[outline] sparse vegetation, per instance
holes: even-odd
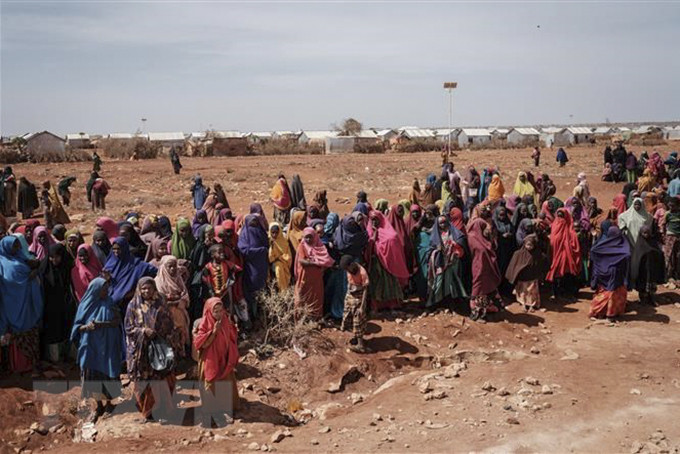
[[[307,336],[317,327],[310,317],[311,311],[305,307],[295,308],[293,288],[279,293],[273,286],[258,295],[258,301],[259,307],[262,311],[261,321],[262,325],[262,334],[256,349],[263,350],[273,346],[282,348],[291,347],[300,339]]]
[[[323,147],[315,144],[302,144],[295,141],[278,139],[280,140],[272,140],[257,144],[254,145],[251,150],[252,155],[259,155],[263,156],[272,155],[281,155],[300,154],[304,155],[315,154],[323,154]]]

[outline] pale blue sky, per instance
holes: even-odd
[[[261,3],[187,2],[8,2],[1,0],[1,131],[4,135],[47,129],[56,132],[132,132],[140,126],[142,117],[148,118],[146,130],[191,132],[211,127],[221,130],[327,129],[330,124],[352,115],[368,126],[445,126],[448,121],[447,97],[441,85],[444,80],[457,80],[460,86],[454,95],[454,125],[523,125],[574,122],[680,120],[680,2],[611,2],[379,3],[265,2]]]

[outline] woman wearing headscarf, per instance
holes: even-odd
[[[548,199],[556,194],[556,187],[552,180],[550,179],[549,175],[544,173],[538,180],[537,183],[539,190],[539,203],[542,205]]]
[[[196,240],[192,233],[190,224],[188,220],[184,218],[178,218],[175,230],[172,236],[170,250],[172,255],[181,260],[188,260],[196,243]]]
[[[535,191],[533,185],[528,181],[526,172],[520,171],[515,182],[513,189],[513,194],[517,195],[523,198],[526,196],[531,196],[534,200],[534,204],[536,199],[535,195]]]
[[[268,232],[269,227],[269,223],[264,212],[262,205],[259,203],[251,203],[249,209],[249,214],[258,216],[258,221],[262,227],[265,233]]]
[[[203,205],[200,210],[205,211],[208,222],[212,224],[217,214],[217,197],[213,194],[207,194]]]
[[[291,207],[291,198],[290,189],[283,173],[279,173],[278,178],[271,190],[270,196],[270,200],[274,206],[274,210],[273,214],[274,218],[280,225],[286,225],[289,221],[289,214]]]
[[[319,319],[323,316],[324,290],[323,275],[325,269],[333,266],[334,261],[312,227],[306,227],[303,232],[303,237],[298,247],[295,259],[295,306],[298,310],[305,306],[309,312],[310,318]]]
[[[118,237],[122,237],[127,240],[131,254],[138,258],[145,259],[148,247],[140,237],[133,225],[128,221],[122,221],[119,225]]]
[[[16,216],[17,212],[17,185],[16,178],[11,167],[7,166],[4,170],[4,174],[2,179],[3,187],[4,195],[4,207],[3,211],[5,216],[12,217]]]
[[[618,194],[613,200],[613,207],[617,210],[618,214],[619,215],[623,213],[628,209],[627,206],[626,200],[627,196],[624,194]]]
[[[65,245],[66,253],[65,259],[69,270],[74,266],[77,259],[77,252],[79,246],[85,243],[82,233],[78,229],[74,228],[65,232],[65,237],[63,243],[61,243]]]
[[[221,184],[216,182],[213,186],[215,197],[216,195],[218,204],[220,204],[225,208],[230,208],[230,204],[229,203],[225,192]]]
[[[652,191],[656,186],[657,182],[650,169],[646,168],[644,171],[642,176],[638,179],[637,188],[638,192],[645,192]]]
[[[44,305],[42,293],[38,276],[37,262],[28,258],[22,248],[19,238],[11,235],[0,239],[0,337],[5,345],[9,345],[10,359],[10,369],[14,372],[29,372],[39,357],[40,348],[39,341],[39,323],[42,318]]]
[[[637,289],[641,304],[656,305],[654,299],[656,292],[657,286],[666,282],[664,254],[660,248],[653,234],[652,229],[648,226],[643,226],[640,231],[638,240],[633,249],[631,259],[629,288]]]
[[[214,424],[221,427],[232,419],[234,410],[240,409],[240,405],[236,382],[235,369],[239,359],[237,340],[238,336],[237,328],[232,324],[220,298],[209,298],[204,305],[203,317],[199,321],[194,336],[193,344],[199,354],[198,367],[200,384],[201,410],[204,419],[203,424],[207,428]]]
[[[556,156],[556,160],[559,164],[560,167],[564,167],[565,165],[569,160],[566,151],[561,147],[560,147],[557,152]]]
[[[168,250],[168,240],[163,238],[155,238],[148,247],[146,256],[145,257],[145,261],[157,268],[160,264],[160,260],[165,256],[171,254]]]
[[[202,210],[197,210],[192,221],[191,227],[193,236],[197,238],[199,229],[204,225],[209,224],[207,214],[204,210],[200,209]]]
[[[333,266],[327,269],[324,273],[324,311],[331,319],[338,322],[342,321],[345,309],[345,299],[348,289],[348,280],[346,272],[340,265],[341,255],[335,246],[334,237],[340,223],[339,216],[335,213],[328,213],[321,238],[322,243],[326,246],[330,256],[334,262]]]
[[[66,356],[65,343],[70,333],[70,327],[75,311],[75,303],[71,289],[70,269],[67,263],[65,246],[57,242],[49,247],[48,256],[41,261],[40,272],[44,303],[43,320],[41,335],[41,342],[45,356],[50,362],[55,363]]]
[[[593,246],[590,252],[592,267],[591,287],[595,292],[591,303],[590,318],[602,318],[606,317],[611,320],[625,312],[630,256],[631,258],[630,246],[619,229],[612,225],[607,234],[607,238]]]
[[[375,210],[370,213],[367,231],[369,240],[365,253],[365,261],[368,265],[368,270],[370,282],[369,287],[369,297],[374,310],[392,309],[400,307],[404,297],[402,289],[408,284],[409,273],[407,268],[403,242],[382,213]]]
[[[39,201],[35,185],[28,181],[26,177],[21,177],[19,181],[18,190],[18,211],[22,213],[22,218],[27,219],[33,216],[34,211],[39,208]]]
[[[538,236],[531,234],[525,237],[520,248],[514,253],[506,271],[505,276],[508,282],[514,286],[514,293],[518,303],[522,304],[525,311],[529,312],[540,308],[540,281],[544,278],[549,266],[548,259],[538,246]]]
[[[404,247],[404,255],[406,259],[406,264],[410,275],[412,274],[416,266],[412,240],[403,218],[399,213],[399,205],[393,205],[387,216],[387,220],[403,243]]]
[[[116,304],[124,308],[133,295],[138,281],[143,277],[155,277],[157,273],[157,268],[131,255],[128,243],[125,238],[119,237],[114,240],[112,247],[111,252],[103,269],[111,275],[110,288],[111,296]]]
[[[637,159],[632,151],[628,151],[625,164],[626,174],[626,181],[629,183],[634,183],[637,178],[637,173],[638,163]]]
[[[519,203],[514,210],[512,214],[511,222],[514,229],[516,231],[518,230],[519,226],[523,219],[531,218],[531,214],[528,209],[527,205],[523,203]]]
[[[238,247],[244,260],[244,269],[243,278],[245,297],[249,308],[251,319],[257,317],[258,312],[257,307],[257,294],[265,288],[268,273],[269,263],[268,259],[269,247],[269,243],[267,232],[263,227],[261,223],[261,217],[255,214],[251,214],[245,217],[244,226],[238,238]]]
[[[477,218],[468,223],[468,243],[472,256],[472,276],[473,280],[470,304],[471,312],[471,319],[476,320],[485,319],[488,313],[498,312],[502,307],[502,302],[498,293],[498,288],[501,282],[501,276],[498,268],[493,237],[492,227],[482,218]]]
[[[330,212],[328,205],[327,192],[326,190],[320,190],[322,191],[317,191],[315,195],[313,200],[315,204],[319,207],[320,213],[319,211],[320,218],[326,220],[326,218]]]
[[[297,208],[304,211],[306,208],[306,202],[303,185],[299,175],[295,174],[293,177],[292,184],[290,185],[291,203],[291,208]]]
[[[208,189],[203,185],[203,181],[201,175],[196,175],[193,180],[193,182],[190,190],[192,195],[194,209],[198,210],[202,208],[206,200],[208,193]]]
[[[389,202],[385,199],[382,198],[375,201],[375,210],[380,211],[383,215],[387,215],[387,213],[389,206]]]
[[[497,201],[502,199],[505,193],[504,187],[500,177],[498,174],[494,174],[490,183],[488,191],[488,200],[492,202]]]
[[[540,221],[536,221],[530,218],[525,218],[520,222],[515,233],[516,244],[522,245],[524,241],[527,236],[536,232],[536,228]]]
[[[621,231],[628,239],[631,246],[634,247],[638,237],[639,232],[643,225],[650,225],[652,221],[652,217],[647,212],[644,208],[642,199],[638,198],[635,198],[631,207],[623,213],[618,216],[618,226]]]
[[[231,209],[229,208],[224,208],[220,210],[219,211],[213,222],[213,227],[216,227],[222,225],[225,221],[230,219],[233,220],[233,214]]]
[[[288,241],[290,242],[291,250],[296,252],[299,245],[302,240],[303,232],[307,225],[306,215],[305,211],[301,210],[296,210],[292,212],[289,226],[288,227]]]
[[[35,256],[37,260],[44,260],[48,255],[49,248],[56,243],[56,241],[44,226],[39,226],[34,229],[33,234],[34,239],[31,243],[29,249],[31,253]]]
[[[153,421],[154,417],[165,421],[174,410],[174,404],[172,399],[175,383],[175,378],[173,369],[158,371],[153,368],[150,360],[149,347],[152,340],[163,340],[172,345],[176,344],[174,326],[170,311],[163,298],[159,293],[153,278],[145,277],[139,280],[134,297],[127,308],[124,321],[126,348],[127,372],[133,386],[133,392],[137,406],[145,421]]]
[[[508,266],[516,249],[517,249],[514,229],[505,207],[499,206],[493,211],[493,223],[496,236],[496,246],[497,262],[500,274],[504,278]],[[507,283],[507,281],[502,281],[500,288],[501,294],[510,294],[511,289]]]
[[[368,235],[361,222],[357,221],[358,217],[357,212],[344,217],[340,223],[334,234],[334,248],[342,255],[350,255],[358,260],[362,258],[364,250],[368,241]]]
[[[100,275],[103,267],[94,251],[92,246],[87,244],[81,244],[77,250],[77,258],[70,274],[74,292],[77,301],[80,302],[88,287],[91,282]]]
[[[601,176],[601,181],[608,182],[612,182],[614,181],[614,177],[612,165],[608,163],[604,165],[603,170]]]
[[[118,236],[119,231],[117,223],[113,219],[106,217],[100,217],[96,222],[96,230],[104,231],[106,234],[110,242],[113,242]]]
[[[462,234],[450,225],[449,219],[445,216],[439,216],[431,231],[429,244],[432,251],[429,258],[428,275],[428,294],[426,307],[432,307],[443,302],[448,303],[469,297],[462,279],[461,259],[465,253],[463,246],[460,242]]]
[[[590,223],[591,234],[594,238],[599,235],[602,221],[604,221],[607,217],[608,213],[605,213],[602,209],[598,207],[598,200],[594,197],[590,197],[586,205]]]
[[[87,200],[90,204],[92,201],[92,189],[96,180],[100,178],[100,176],[97,171],[93,171],[92,173],[91,171],[90,177],[86,183],[85,187],[86,189],[86,194]]]
[[[654,152],[651,157],[647,163],[647,169],[649,169],[654,180],[660,183],[664,181],[667,176],[666,169],[663,160],[658,152]]]
[[[578,222],[582,231],[589,232],[590,228],[590,219],[587,211],[584,205],[582,205],[580,198],[575,197],[571,197],[565,202],[565,207],[571,215],[574,222]]]
[[[155,280],[156,287],[159,293],[164,297],[170,313],[173,322],[176,335],[175,337],[176,343],[173,347],[177,355],[181,358],[186,357],[189,350],[190,340],[189,336],[190,324],[188,310],[190,302],[188,290],[179,270],[178,260],[173,255],[166,255],[161,260]]]
[[[557,296],[565,293],[575,297],[578,293],[580,286],[576,277],[580,275],[582,266],[581,259],[581,249],[577,234],[574,229],[572,216],[566,208],[559,208],[556,212],[555,220],[552,222],[550,236],[550,243],[552,251],[552,260],[550,268],[546,277],[546,281],[553,283],[553,296]]]
[[[92,240],[92,251],[98,260],[101,264],[105,264],[111,249],[111,244],[105,232],[100,230],[93,231]]]
[[[418,204],[422,206],[427,206],[435,203],[437,199],[435,196],[433,183],[427,182],[423,191],[422,191],[418,200]]]
[[[665,259],[665,270],[666,277],[670,283],[674,283],[680,278],[680,200],[676,197],[669,200],[669,209],[665,215],[664,226],[665,233],[663,237],[663,251]]]
[[[94,422],[99,416],[112,413],[115,408],[111,401],[121,395],[120,373],[123,358],[122,351],[122,336],[121,323],[122,319],[119,309],[108,294],[109,286],[104,278],[96,277],[88,286],[79,304],[70,336],[70,340],[77,350],[77,362],[80,369],[81,383],[81,395],[82,399],[93,398],[98,405],[88,420]]]
[[[291,278],[292,254],[290,250],[290,245],[279,223],[274,222],[270,224],[269,233],[269,245],[268,258],[272,273],[279,291],[286,291],[290,286]]]
[[[419,183],[417,179],[414,179],[412,186],[411,192],[410,192],[408,200],[413,204],[417,205],[420,204],[421,196],[421,189]]]

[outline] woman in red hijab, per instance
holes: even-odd
[[[302,240],[298,246],[294,264],[296,281],[295,286],[295,308],[306,306],[309,310],[311,318],[320,319],[323,315],[324,293],[324,286],[323,277],[325,269],[332,267],[334,262],[315,230],[315,229],[308,227],[303,230]]]
[[[454,207],[449,210],[449,218],[452,226],[459,230],[463,235],[467,235],[466,227],[465,225],[463,213],[460,208]]]
[[[616,196],[613,200],[613,204],[612,206],[617,209],[618,213],[618,215],[620,215],[625,212],[628,208],[626,202],[627,204],[627,197],[625,194],[621,193]]]
[[[407,268],[403,241],[381,212],[374,210],[369,213],[369,221],[367,229],[369,240],[365,253],[370,282],[369,289],[369,296],[373,310],[394,309],[399,307],[404,300],[403,288],[408,285],[409,272]]]
[[[499,312],[503,306],[498,290],[501,280],[501,275],[498,267],[492,228],[490,224],[482,218],[477,217],[468,224],[468,243],[472,256],[472,296],[470,301],[471,319],[476,320],[485,319],[488,313]]]
[[[402,239],[404,246],[404,252],[409,275],[413,274],[416,265],[412,241],[409,232],[406,227],[403,217],[403,206],[399,205],[393,205],[390,209],[387,218],[388,221],[397,234]]]
[[[199,355],[198,365],[202,411],[205,426],[210,427],[212,423],[218,426],[224,425],[233,418],[233,411],[239,408],[239,400],[234,369],[239,359],[239,355],[237,343],[237,330],[224,309],[223,303],[220,298],[214,297],[208,299],[205,303],[202,318],[196,321],[197,327],[194,332],[194,345]]]
[[[551,226],[550,241],[552,253],[552,261],[550,269],[547,275],[546,280],[553,283],[553,295],[556,297],[561,294],[567,293],[573,297],[577,295],[580,287],[577,276],[580,276],[581,266],[581,250],[579,241],[576,233],[574,229],[572,216],[566,208],[561,208],[557,210],[555,219]]]

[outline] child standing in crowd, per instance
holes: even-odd
[[[351,330],[353,336],[349,343],[349,348],[354,351],[360,353],[367,353],[371,350],[366,346],[364,338],[366,321],[367,321],[367,305],[369,278],[366,270],[349,255],[343,255],[340,261],[340,267],[347,272],[348,284],[348,291],[345,299],[344,312],[341,329],[346,330]]]

